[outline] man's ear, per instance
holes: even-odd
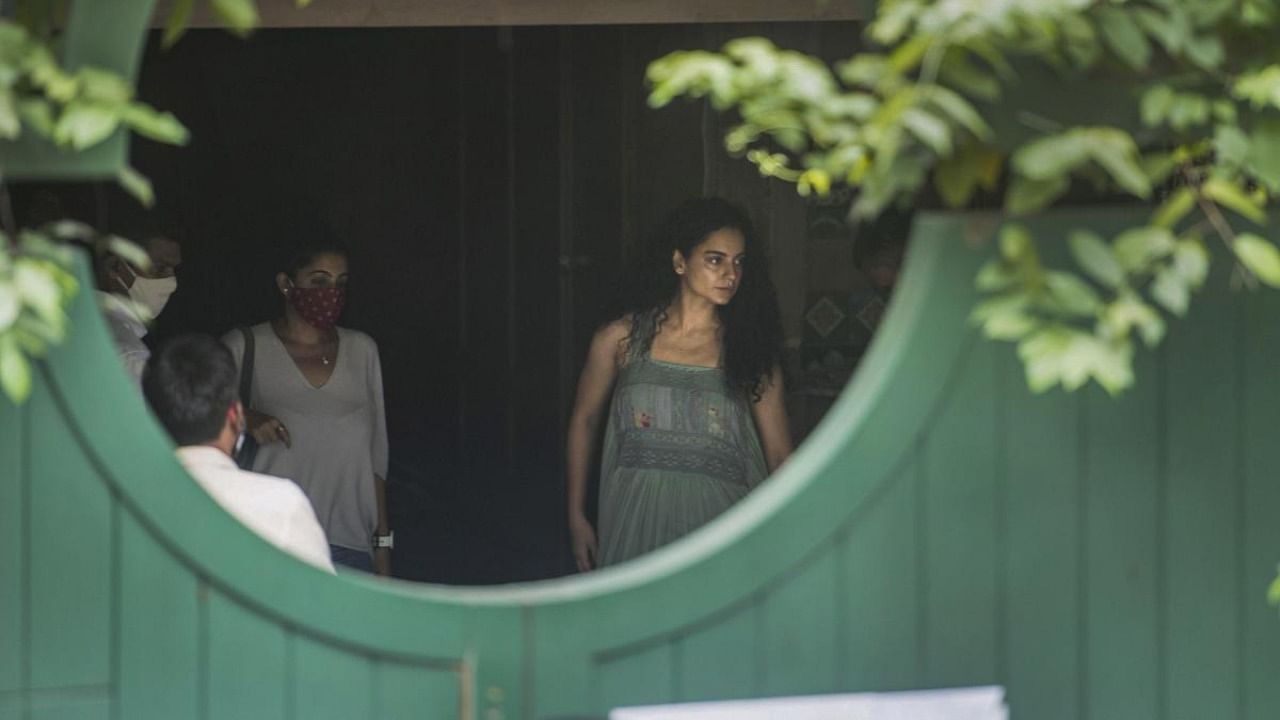
[[[225,419],[235,433],[237,434],[247,427],[247,420],[243,406],[240,400],[236,399],[228,409],[226,415]]]

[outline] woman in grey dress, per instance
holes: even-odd
[[[742,210],[719,198],[691,200],[676,210],[663,225],[661,268],[631,312],[605,325],[594,336],[580,380],[568,434],[568,518],[573,552],[580,571],[625,561],[689,533],[729,508],[776,469],[792,452],[779,365],[781,330],[776,297],[763,257],[754,251],[751,225]],[[586,487],[591,453],[602,416],[606,421],[601,464],[598,535],[586,516]]]
[[[248,329],[253,338],[254,358],[247,423],[249,431],[260,444],[252,470],[294,480],[309,498],[329,542],[334,563],[386,575],[390,573],[385,481],[389,459],[380,361],[376,343],[367,334],[335,325],[344,307],[348,272],[347,252],[331,241],[315,241],[297,252],[276,279],[284,310],[278,318]],[[241,368],[244,364],[246,342],[241,330],[233,330],[223,338]]]

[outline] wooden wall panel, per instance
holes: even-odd
[[[1276,683],[1276,668],[1280,668],[1280,612],[1261,601],[1276,572],[1280,556],[1280,452],[1277,452],[1276,429],[1280,427],[1280,379],[1276,371],[1276,359],[1280,357],[1280,333],[1276,332],[1276,318],[1280,316],[1280,294],[1254,291],[1239,300],[1242,312],[1235,350],[1235,365],[1246,390],[1242,399],[1244,485],[1240,501],[1243,511],[1241,532],[1244,549],[1242,581],[1238,588],[1240,608],[1244,621],[1241,645],[1243,717],[1249,720],[1272,718],[1280,707],[1280,683]]]
[[[114,674],[122,717],[157,716],[192,717],[204,712],[210,700],[207,671],[210,636],[208,622],[209,588],[198,580],[187,565],[174,558],[130,515],[120,512],[118,588],[112,601],[120,607],[113,619],[119,646]]]
[[[831,691],[841,686],[840,676],[841,641],[838,629],[848,620],[841,616],[848,610],[836,604],[840,597],[838,575],[844,569],[839,565],[834,542],[822,546],[816,557],[804,559],[795,573],[779,579],[761,604],[762,623],[760,644],[764,675],[758,691],[761,695],[796,694],[812,694]]]
[[[592,711],[602,715],[614,707],[652,704],[666,702],[675,695],[676,681],[674,674],[676,649],[670,642],[662,642],[621,655],[612,656],[599,662],[594,669],[592,687]]]
[[[673,697],[681,701],[694,701],[728,697],[744,697],[761,693],[764,668],[762,625],[762,609],[757,602],[744,602],[723,617],[699,624],[677,640],[673,652],[673,669],[677,676]]]
[[[29,584],[26,578],[27,566],[27,539],[26,512],[30,478],[26,470],[27,447],[30,440],[27,427],[27,413],[6,402],[0,404],[0,473],[0,647],[9,648],[9,652],[0,652],[0,699],[0,709],[5,707],[6,696],[26,686],[24,666],[26,656],[27,600]]]
[[[113,584],[111,510],[109,492],[97,475],[102,471],[92,464],[76,441],[76,434],[47,386],[37,382],[29,402],[30,421],[29,500],[26,522],[30,530],[28,550],[30,605],[28,611],[28,681],[33,689],[103,685],[111,680],[112,588]]]
[[[1000,545],[1004,563],[998,621],[1004,646],[998,649],[998,672],[1008,680],[1010,709],[1024,717],[1070,720],[1080,717],[1081,647],[1084,584],[1082,574],[1082,447],[1091,435],[1081,426],[1081,396],[1052,399],[1030,395],[1016,360],[1000,366],[1014,371],[1003,373],[1004,426],[994,431],[1006,457],[998,471],[1004,495],[997,527],[1007,532]]]
[[[852,519],[836,550],[839,574],[837,590],[842,598],[840,623],[836,628],[840,686],[858,689],[904,689],[916,686],[924,661],[922,615],[926,608],[922,589],[926,586],[928,567],[925,553],[924,506],[918,459],[909,459],[880,481],[882,487],[863,511]]]
[[[289,631],[278,623],[262,617],[221,593],[208,593],[207,625],[208,660],[204,669],[207,679],[207,714],[210,720],[232,720],[250,717],[266,720],[283,720],[294,716],[290,688],[277,680],[280,669],[288,667],[292,641]]]
[[[366,717],[376,718],[374,692],[374,666],[372,658],[331,646],[302,635],[295,635],[291,638],[288,662],[288,677],[292,685],[292,717],[337,720]]]
[[[459,677],[455,674],[432,670],[419,666],[391,661],[380,661],[374,667],[373,710],[371,717],[392,720],[426,720],[430,718],[455,718],[462,717]],[[490,704],[500,707],[502,703],[492,701],[502,699],[500,694],[486,692]]]
[[[1085,427],[1088,438],[1082,465],[1085,487],[1084,576],[1085,610],[1083,691],[1088,704],[1080,712],[1089,718],[1145,718],[1157,716],[1159,686],[1158,673],[1157,573],[1160,565],[1157,538],[1160,481],[1157,475],[1161,450],[1158,416],[1164,390],[1155,354],[1146,352],[1136,358],[1137,383],[1120,402],[1100,392],[1089,392],[1084,399]]]
[[[1226,286],[1229,267],[1219,255],[1209,301],[1194,303],[1187,317],[1171,329],[1165,354],[1165,401],[1161,416],[1164,435],[1165,496],[1163,506],[1163,632],[1161,652],[1165,670],[1165,711],[1172,720],[1238,715],[1240,708],[1242,669],[1240,665],[1241,596],[1242,562],[1239,535],[1243,527],[1240,502],[1242,470],[1239,442],[1241,435],[1241,379],[1234,371],[1239,328]]]
[[[995,413],[997,388],[992,367],[997,346],[987,342],[973,346],[948,391],[948,395],[922,440],[921,461],[916,467],[924,503],[923,543],[926,560],[925,584],[917,589],[926,605],[923,628],[925,665],[919,679],[929,686],[947,687],[990,683],[997,675],[999,650],[997,566],[1006,548],[999,544],[997,528],[997,467],[1001,431]]]

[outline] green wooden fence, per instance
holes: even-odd
[[[834,410],[783,470],[729,514],[693,536],[628,566],[583,577],[502,588],[454,589],[322,574],[276,551],[227,516],[180,470],[167,441],[118,367],[89,293],[76,300],[73,338],[40,367],[37,388],[25,407],[0,404],[0,718],[583,718],[626,704],[855,690],[1004,684],[1015,719],[1276,718],[1280,711],[1280,618],[1263,597],[1280,555],[1280,366],[1280,294],[1231,292],[1219,276],[1158,353],[1142,356],[1137,387],[1116,401],[1094,390],[1031,397],[1011,348],[980,340],[967,323],[975,268],[990,252],[990,218],[930,214],[917,222],[906,274],[871,353]],[[1092,209],[1048,214],[1036,224],[1044,233],[1083,222],[1105,233],[1133,217],[1126,211]]]

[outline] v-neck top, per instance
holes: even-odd
[[[376,344],[366,333],[337,327],[339,343],[330,379],[318,388],[310,384],[268,322],[251,327],[255,342],[254,375],[250,392],[251,408],[279,419],[286,427],[293,445],[274,442],[259,448],[253,471],[293,479],[308,496],[330,544],[367,551],[377,520],[374,476],[387,477],[388,452],[381,368]],[[245,345],[240,331],[235,329],[222,338],[240,367]]]

